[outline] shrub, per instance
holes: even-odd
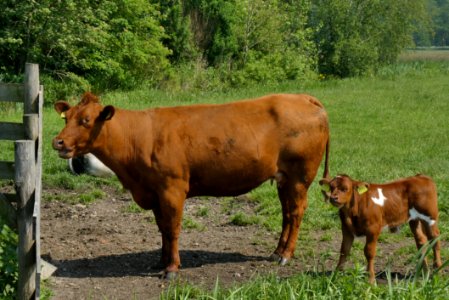
[[[13,299],[17,291],[18,275],[17,248],[18,239],[17,234],[10,229],[7,225],[3,224],[0,218],[0,229],[1,227],[0,236],[0,299]]]

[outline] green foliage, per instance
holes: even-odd
[[[314,2],[311,24],[318,29],[316,33],[315,39],[319,49],[319,63],[320,73],[331,74],[344,77],[373,73],[381,66],[394,62],[404,47],[412,45],[412,34],[416,27],[427,20],[425,1],[421,0],[377,1],[365,1],[333,0],[329,1],[319,0]]]
[[[7,225],[3,224],[2,220],[0,218],[0,299],[13,299],[16,294],[17,290],[18,277],[17,248],[18,239],[17,234],[10,229]]]
[[[428,10],[430,14],[432,21],[430,25],[431,29],[425,28],[418,30],[415,34],[415,40],[419,46],[449,46],[449,0],[429,0],[428,3]]]
[[[25,63],[31,61],[40,64],[42,70],[54,79],[76,83],[79,75],[90,83],[95,89],[126,88],[138,85],[143,80],[153,83],[162,78],[168,64],[166,57],[170,52],[160,43],[164,33],[158,22],[159,14],[152,5],[143,0],[117,1],[99,1],[93,2],[82,0],[56,1],[16,1],[8,0],[3,3],[0,13],[0,64],[3,68],[0,72],[20,74],[23,70]],[[85,83],[81,81],[83,89]]]
[[[40,63],[49,102],[79,94],[85,90],[101,91],[132,88],[141,85],[157,86],[169,90],[206,90],[221,91],[256,83],[276,83],[291,79],[304,83],[320,74],[344,77],[375,73],[380,66],[393,62],[403,48],[412,44],[412,34],[431,41],[428,11],[434,22],[435,38],[441,44],[447,41],[447,0],[433,0],[428,7],[425,0],[401,0],[395,1],[303,0],[291,1],[269,0],[112,0],[22,1],[6,0],[0,13],[0,81],[20,81],[25,61]]]

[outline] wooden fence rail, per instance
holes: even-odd
[[[7,140],[14,141],[14,161],[0,161],[0,179],[7,179],[14,180],[15,193],[0,193],[0,216],[9,226],[17,231],[19,236],[18,251],[19,277],[17,298],[21,300],[40,299],[40,277],[41,272],[40,249],[40,210],[42,167],[42,122],[43,88],[39,83],[39,65],[27,63],[25,67],[25,76],[23,84],[0,84],[0,102],[23,102],[23,123],[0,122],[0,140]]]

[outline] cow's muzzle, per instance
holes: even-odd
[[[330,200],[331,204],[337,207],[341,207],[339,206],[343,205],[339,202],[337,197],[330,197]]]
[[[73,149],[69,147],[66,147],[66,146],[63,139],[55,138],[54,138],[52,143],[53,149],[58,151],[58,153],[59,157],[67,159],[73,157]]]

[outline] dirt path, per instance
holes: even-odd
[[[55,295],[52,299],[144,299],[157,298],[168,284],[165,280],[160,279],[161,270],[156,266],[160,256],[160,235],[154,221],[152,212],[129,212],[130,199],[126,196],[98,201],[87,206],[79,204],[74,205],[61,202],[45,202],[42,207],[42,253],[44,258],[59,268],[50,281],[50,287]],[[191,229],[183,229],[180,240],[180,253],[182,264],[180,280],[212,289],[218,276],[221,285],[227,286],[247,280],[255,275],[276,272],[283,276],[298,272],[300,260],[294,260],[288,266],[281,268],[274,263],[266,260],[277,244],[278,233],[272,233],[259,226],[237,226],[229,224],[228,216],[222,212],[218,199],[188,199],[184,217],[194,221],[201,228]],[[251,203],[243,200],[238,209],[253,214]],[[207,207],[207,216],[199,216],[199,211]]]

